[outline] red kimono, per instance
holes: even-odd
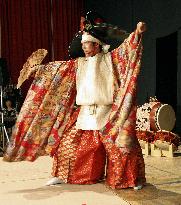
[[[76,60],[72,60],[64,62],[52,62],[46,65],[41,65],[36,73],[35,78],[30,88],[17,120],[15,128],[10,143],[4,156],[4,160],[9,161],[19,161],[26,160],[33,161],[39,156],[47,153],[54,157],[53,175],[62,178],[65,182],[79,184],[90,184],[95,183],[102,179],[104,175],[106,156],[107,154],[107,162],[106,183],[113,188],[125,188],[145,184],[145,167],[141,149],[135,134],[136,110],[136,89],[137,79],[140,69],[140,63],[142,51],[141,39],[136,33],[132,33],[119,47],[111,52],[115,82],[120,86],[114,93],[114,101],[109,119],[104,128],[98,131],[91,131],[75,130],[75,123],[80,109],[74,109],[76,94],[76,68],[75,64]]]

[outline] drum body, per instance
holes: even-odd
[[[152,109],[150,113],[150,124],[151,130],[157,131],[158,130],[163,130],[170,131],[174,128],[176,119],[174,110],[173,110],[172,106],[171,106],[167,104],[162,104],[158,102],[152,108]]]
[[[172,106],[171,106],[167,104],[163,104],[159,102],[148,102],[150,103],[146,103],[142,106],[137,109],[137,113],[136,128],[137,130],[141,130],[154,131],[163,130],[170,131],[174,128],[176,119],[174,110],[173,110]]]

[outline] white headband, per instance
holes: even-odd
[[[110,45],[105,44],[101,42],[101,41],[96,38],[92,36],[88,33],[85,32],[82,36],[82,38],[81,43],[88,42],[86,41],[95,42],[101,45],[102,45],[103,52],[106,53],[107,53],[110,47]]]
[[[101,46],[102,44],[102,42],[96,38],[85,32],[82,36],[81,44],[82,43],[89,41],[99,43]]]

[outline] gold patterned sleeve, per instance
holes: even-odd
[[[111,51],[111,53],[113,57],[113,63],[116,67],[121,61],[121,67],[126,67],[127,64],[128,66],[128,62],[136,55],[133,55],[137,49],[139,51],[142,47],[142,35],[137,34],[136,31],[135,31],[130,34],[129,35],[120,46]]]
[[[31,56],[27,59],[26,63],[23,65],[23,69],[20,71],[20,75],[18,79],[18,81],[17,88],[21,88],[20,87],[23,83],[26,80],[33,74],[38,70],[39,66],[47,54],[48,53],[47,50],[43,49],[38,49],[37,51],[33,52]]]

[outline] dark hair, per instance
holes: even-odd
[[[8,98],[6,98],[4,102],[11,101],[11,103],[13,103],[12,99]]]

